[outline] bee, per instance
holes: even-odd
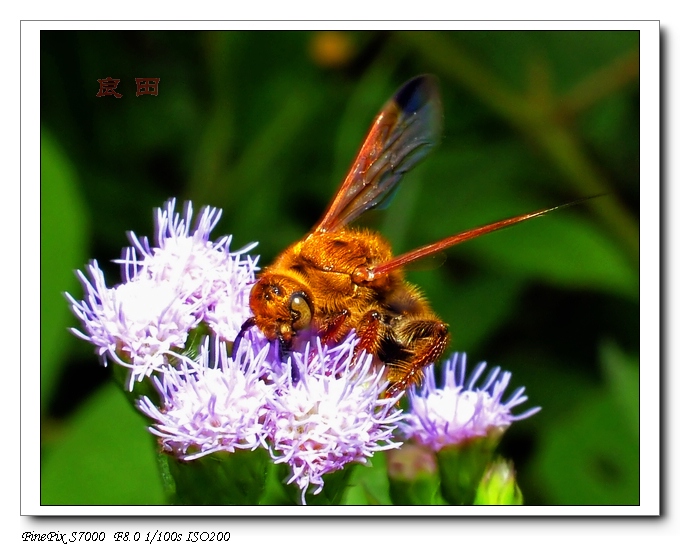
[[[405,173],[415,166],[438,142],[441,131],[441,103],[437,81],[434,76],[422,75],[407,81],[383,107],[376,117],[347,175],[327,209],[316,225],[304,238],[287,248],[259,274],[251,290],[249,302],[253,315],[242,325],[242,333],[254,325],[271,341],[278,341],[284,356],[294,349],[294,341],[305,331],[316,331],[324,343],[340,341],[353,329],[359,338],[356,354],[364,350],[378,358],[386,367],[387,397],[394,397],[411,385],[420,383],[424,367],[436,361],[446,349],[449,339],[448,326],[436,315],[419,289],[405,280],[404,271],[406,265],[478,236],[542,215],[563,205],[506,219],[457,234],[395,257],[387,240],[374,231],[350,228],[350,224],[363,213],[387,201]]]

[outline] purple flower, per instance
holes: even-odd
[[[163,450],[170,452],[180,459],[191,460],[219,451],[233,452],[237,449],[254,449],[265,444],[267,430],[264,423],[268,408],[265,402],[274,387],[262,379],[262,360],[267,357],[268,347],[255,352],[250,342],[242,342],[235,359],[227,355],[226,342],[211,345],[206,341],[197,361],[184,360],[176,367],[168,365],[158,376],[153,376],[152,380],[161,398],[160,410],[146,395],[137,401],[138,408],[156,423],[148,429],[158,436]]]
[[[175,200],[171,199],[163,210],[158,209],[156,220],[156,246],[151,247],[147,238],[139,238],[133,233],[128,234],[133,246],[125,249],[121,260],[115,261],[122,265],[123,283],[110,289],[106,286],[103,274],[95,260],[88,266],[90,279],[78,272],[86,293],[86,300],[78,301],[66,293],[74,313],[82,323],[84,330],[71,329],[77,336],[94,344],[104,364],[108,358],[130,369],[130,391],[135,380],[141,380],[179,354],[185,347],[189,332],[204,321],[222,339],[233,340],[242,324],[250,315],[247,301],[251,285],[255,281],[256,260],[244,254],[251,246],[236,252],[229,252],[230,236],[224,237],[213,243],[208,239],[222,212],[208,207],[202,210],[193,232],[189,231],[193,210],[190,203],[186,204],[184,218],[175,212]]]
[[[375,452],[399,447],[400,443],[392,440],[392,433],[402,416],[400,410],[395,408],[398,398],[381,399],[380,395],[388,385],[382,376],[384,369],[382,365],[376,366],[371,356],[363,352],[354,357],[358,338],[353,333],[336,347],[323,346],[318,338],[314,338],[301,353],[293,353],[293,360],[299,372],[299,380],[295,382],[291,379],[290,362],[277,381],[268,401],[270,408],[267,418],[270,430],[269,445],[274,463],[287,463],[291,469],[288,484],[295,482],[301,490],[303,504],[308,486],[315,485],[313,493],[318,494],[324,486],[324,475],[340,469],[352,462],[365,463]]]
[[[524,388],[519,388],[505,402],[501,399],[510,381],[511,373],[507,371],[501,372],[500,366],[491,369],[483,385],[475,387],[486,368],[486,363],[481,363],[476,366],[470,379],[466,381],[466,354],[455,353],[445,364],[443,386],[438,389],[435,383],[434,368],[431,364],[426,368],[422,387],[418,389],[412,388],[409,392],[410,411],[399,425],[405,438],[411,439],[436,451],[448,446],[460,444],[470,439],[487,436],[492,433],[502,433],[512,422],[526,418],[538,412],[540,408],[536,407],[518,415],[513,415],[510,410],[529,399],[524,395]]]
[[[130,231],[129,237],[133,247],[127,248],[124,259],[120,261],[124,266],[124,275],[127,280],[145,278],[176,284],[180,296],[197,303],[199,317],[207,322],[220,338],[233,342],[240,329],[241,325],[250,315],[248,301],[250,289],[254,281],[257,259],[244,255],[257,244],[253,243],[235,252],[229,252],[231,236],[222,237],[214,243],[209,240],[209,235],[219,220],[222,211],[209,207],[202,209],[193,233],[188,232],[193,212],[191,203],[186,203],[184,219],[175,213],[175,200],[171,199],[164,210],[157,209],[156,226],[156,247],[151,248],[147,238],[139,238]]]
[[[138,401],[138,408],[156,423],[148,429],[159,437],[163,449],[182,459],[195,459],[214,452],[267,447],[274,463],[287,463],[291,470],[288,482],[300,486],[303,504],[309,485],[315,485],[314,495],[323,489],[325,474],[336,471],[353,462],[365,463],[375,452],[400,447],[391,437],[402,412],[395,407],[398,398],[380,399],[387,385],[382,376],[385,367],[373,364],[372,357],[363,352],[354,357],[358,339],[353,334],[336,346],[325,346],[316,335],[290,358],[282,361],[275,344],[268,342],[258,330],[250,330],[240,340],[236,356],[228,357],[225,343],[219,343],[219,358],[212,364],[206,363],[216,347],[206,343],[198,362],[183,361],[175,367],[166,364],[152,380],[162,399],[159,408],[146,396]],[[298,371],[299,380],[293,380],[293,364]]]

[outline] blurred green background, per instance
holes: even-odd
[[[41,32],[41,495],[43,504],[163,504],[151,436],[88,345],[66,331],[77,324],[61,292],[83,297],[74,273],[94,257],[104,267],[109,286],[121,279],[114,260],[127,243],[126,230],[149,236],[153,229],[153,210],[172,196],[225,210],[216,235],[233,234],[235,248],[256,240],[263,265],[310,229],[331,199],[377,111],[402,82],[419,73],[434,73],[440,80],[444,112],[443,143],[406,178],[388,210],[375,212],[362,223],[384,232],[398,253],[477,225],[601,192],[609,195],[453,248],[441,268],[411,273],[453,333],[450,350],[467,351],[469,364],[484,360],[514,372],[511,387],[526,386],[530,401],[523,408],[541,405],[541,413],[508,429],[500,451],[514,461],[526,504],[639,504],[639,49],[637,32]],[[135,96],[135,77],[160,77],[159,96]],[[121,98],[97,97],[99,78],[118,78]]]

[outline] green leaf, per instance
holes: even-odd
[[[66,425],[58,441],[52,443],[47,453],[43,455],[41,470],[41,505],[149,505],[165,503],[154,451],[155,439],[146,428],[146,423],[140,414],[133,409],[117,387],[110,383],[90,399]]]
[[[638,269],[631,266],[622,247],[603,231],[586,215],[589,203],[609,203],[607,197],[590,200],[581,206],[570,207],[466,242],[451,249],[450,256],[463,258],[474,264],[482,264],[506,275],[511,273],[522,279],[539,280],[564,287],[593,289],[626,296],[635,299],[638,291]],[[520,184],[544,178],[539,171],[530,171],[536,163],[525,150],[511,143],[503,143],[495,147],[462,145],[447,150],[425,167],[424,192],[417,200],[420,206],[419,213],[428,215],[426,236],[417,229],[419,242],[429,241],[506,218],[549,207],[550,203],[535,191]],[[441,185],[451,181],[451,176],[455,176],[455,187],[449,187],[444,196]],[[441,196],[445,201],[433,202]]]
[[[491,265],[502,265],[504,269],[522,275],[538,278],[552,284],[573,288],[585,288],[598,289],[635,299],[638,293],[638,274],[629,264],[622,251],[590,222],[573,214],[558,214],[550,214],[522,225],[522,229],[508,230],[494,238],[480,239],[469,249],[475,256],[485,260]]]
[[[443,321],[449,323],[451,339],[451,350],[474,352],[480,344],[501,327],[516,314],[522,283],[515,277],[509,277],[493,272],[483,275],[477,275],[471,280],[445,282],[441,272],[415,273],[410,277],[422,287],[427,294],[432,306],[436,308]]]
[[[188,461],[181,461],[172,456],[165,456],[174,484],[170,484],[166,479],[166,491],[174,492],[176,497],[173,502],[185,505],[255,505],[259,502],[265,487],[269,458],[268,451],[262,447],[255,450],[237,450],[233,453],[219,452]]]
[[[280,478],[280,471],[278,468],[285,464],[274,464],[270,459],[266,476],[264,491],[260,499],[259,504],[268,506],[275,505],[296,505],[300,500],[291,500],[289,494]]]
[[[58,372],[70,345],[67,327],[75,324],[62,293],[68,291],[78,298],[81,289],[75,276],[74,269],[81,267],[86,261],[88,229],[87,213],[78,191],[78,177],[69,159],[51,133],[43,129],[41,136],[40,261],[41,274],[40,281],[40,325],[41,407],[45,407],[58,379]]]
[[[343,504],[348,505],[387,505],[391,504],[389,492],[389,486],[387,478],[387,469],[386,454],[383,452],[377,452],[365,465],[356,465],[345,493]]]
[[[632,356],[625,353],[612,342],[607,342],[602,347],[601,352],[602,364],[613,396],[620,409],[621,413],[628,423],[630,432],[639,440],[640,428],[640,371],[639,356]]]
[[[536,461],[537,471],[543,482],[542,488],[550,496],[549,503],[564,505],[637,505],[639,501],[639,439],[630,431],[628,418],[623,414],[613,390],[603,390],[589,396],[567,416],[557,422],[544,434]]]

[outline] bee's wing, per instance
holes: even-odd
[[[333,231],[346,225],[363,213],[381,203],[391,194],[403,175],[422,159],[438,141],[441,130],[441,109],[439,92],[436,77],[428,75],[413,78],[404,84],[382,109],[376,118],[346,178],[323,216],[315,228],[316,232]]]

